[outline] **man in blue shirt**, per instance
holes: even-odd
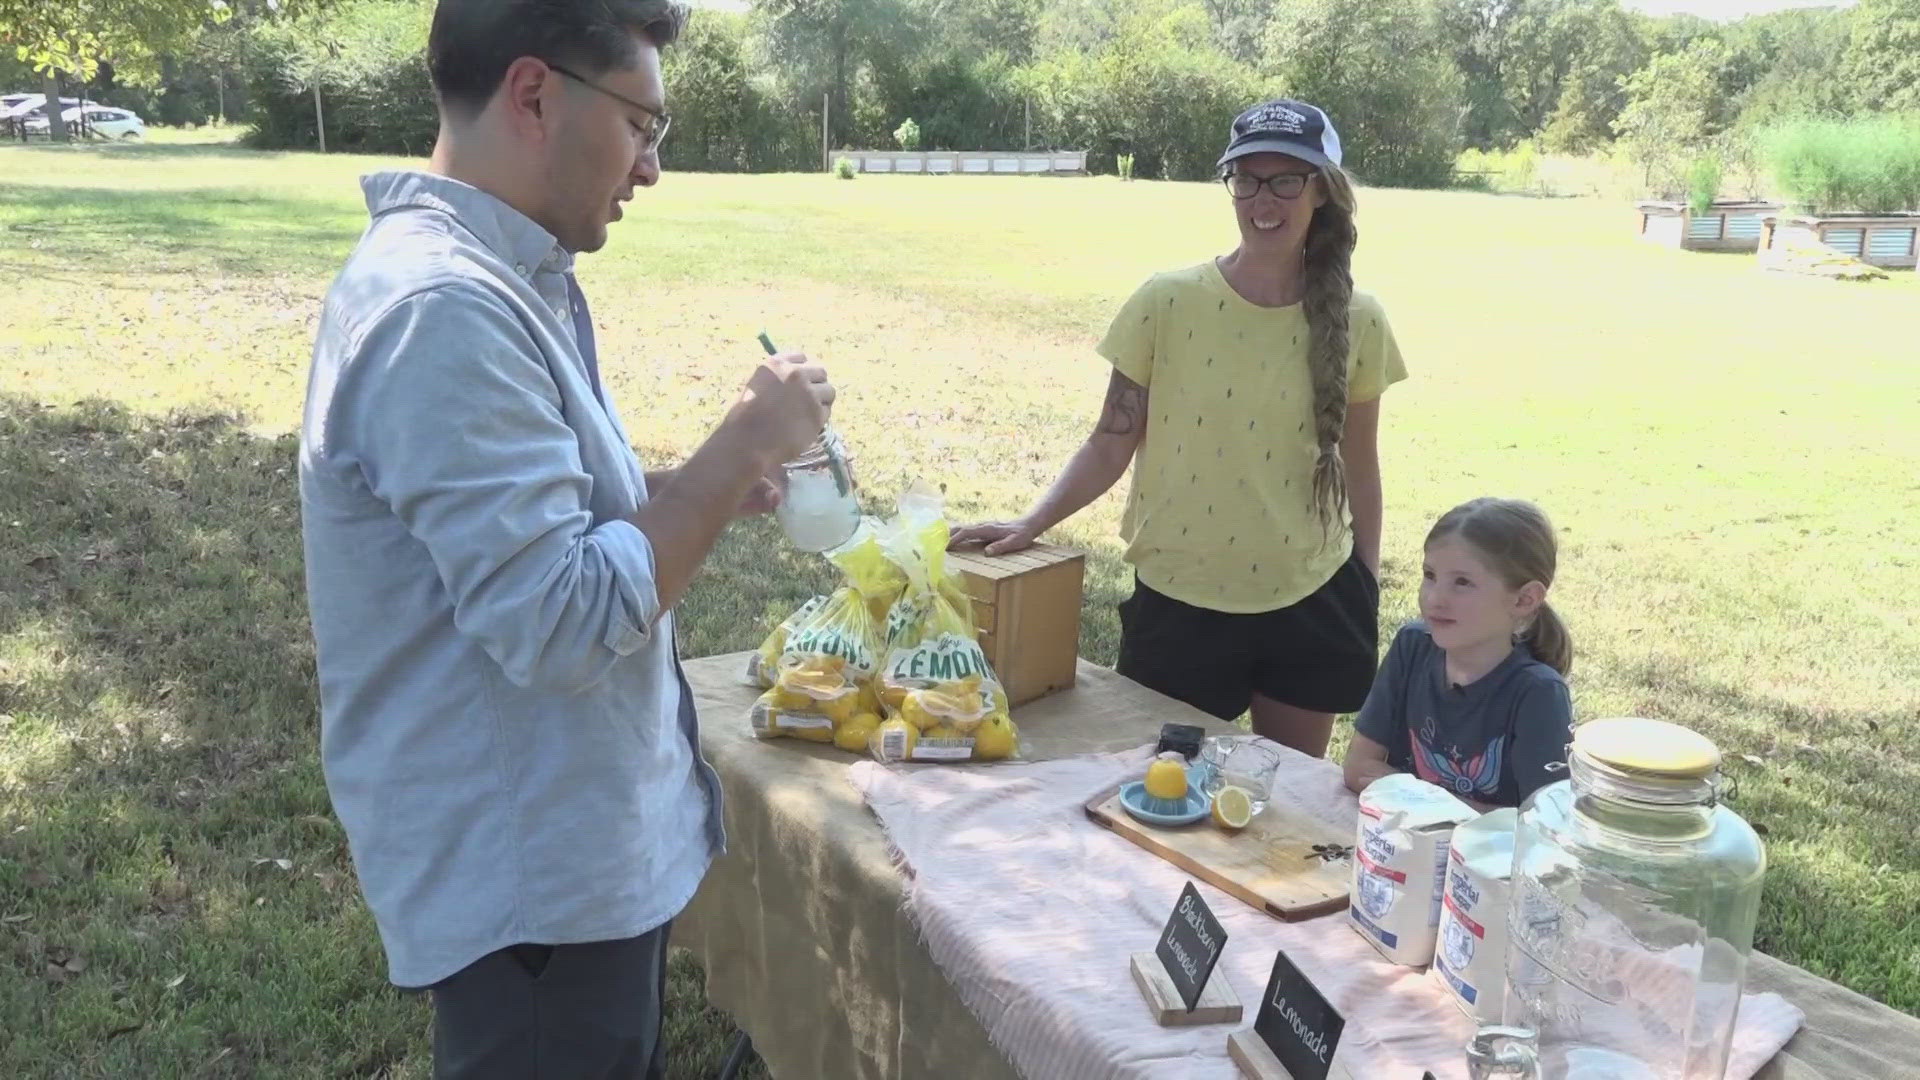
[[[397,986],[432,988],[437,1077],[659,1077],[667,930],[723,846],[719,783],[700,755],[693,701],[675,652],[672,611],[730,519],[778,500],[765,477],[817,438],[834,396],[823,369],[794,354],[765,360],[708,440],[678,470],[645,474],[599,377],[592,321],[572,269],[576,254],[600,249],[625,200],[659,179],[658,147],[668,128],[659,58],[683,25],[685,10],[669,0],[439,0],[428,56],[442,121],[428,169],[370,175],[363,182],[372,221],[329,292],[317,334],[302,433],[300,476],[309,597],[318,660],[324,772]]]

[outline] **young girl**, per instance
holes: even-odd
[[[1571,637],[1546,599],[1556,569],[1556,542],[1550,522],[1536,506],[1522,501],[1481,498],[1456,507],[1441,518],[1426,538],[1419,618],[1399,630],[1360,714],[1344,766],[1347,786],[1356,792],[1390,772],[1411,772],[1481,808],[1518,805],[1528,794],[1562,775],[1549,767],[1564,764],[1572,726],[1571,702],[1565,678],[1571,662]]]
[[[1098,350],[1114,367],[1100,421],[1052,487],[1021,519],[975,526],[956,533],[955,544],[985,544],[989,554],[1017,551],[1109,490],[1132,464],[1134,480],[1121,529],[1137,579],[1134,595],[1121,606],[1120,674],[1226,720],[1250,711],[1255,732],[1315,756],[1325,753],[1334,714],[1359,709],[1375,674],[1382,497],[1376,445],[1380,395],[1407,373],[1380,303],[1353,288],[1350,265],[1356,239],[1354,186],[1340,167],[1340,141],[1325,112],[1307,103],[1274,100],[1236,117],[1220,165],[1241,242],[1231,254],[1150,278],[1120,309]]]

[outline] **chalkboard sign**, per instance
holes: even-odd
[[[1225,945],[1227,935],[1191,882],[1184,887],[1156,948],[1156,954],[1173,982],[1188,1013],[1193,1011]]]
[[[1295,1080],[1325,1080],[1345,1021],[1282,951],[1278,954],[1253,1028]]]

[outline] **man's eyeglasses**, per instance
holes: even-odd
[[[1261,177],[1233,171],[1223,178],[1228,190],[1235,199],[1246,200],[1255,197],[1263,185],[1275,196],[1284,200],[1291,200],[1299,197],[1316,173],[1281,173],[1265,177]]]
[[[607,88],[560,65],[548,62],[547,66],[555,72],[612,98],[647,115],[646,125],[635,124],[640,131],[644,147],[657,148],[664,139],[670,127],[671,117],[666,113],[659,111]]]

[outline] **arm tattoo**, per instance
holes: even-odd
[[[1098,434],[1131,435],[1139,431],[1142,424],[1147,394],[1146,388],[1117,371],[1112,373],[1106,398],[1096,430]]]

